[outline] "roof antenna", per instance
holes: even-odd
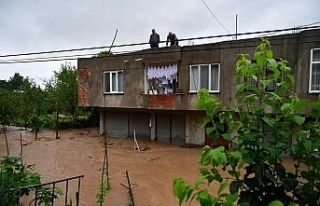
[[[117,36],[118,30],[119,29],[116,29],[115,36],[114,37],[111,45],[108,52],[110,53],[111,51],[111,49],[114,43]]]

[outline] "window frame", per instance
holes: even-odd
[[[123,94],[124,92],[124,80],[123,76],[124,74],[124,70],[113,70],[111,71],[104,71],[103,74],[103,93],[106,94]],[[106,76],[107,72],[109,75],[109,87],[110,91],[106,91]],[[119,73],[122,73],[122,91],[119,91]],[[117,75],[116,76],[115,89],[113,87],[113,74]]]
[[[313,61],[313,57],[314,51],[320,51],[320,48],[312,48],[310,51],[310,63],[309,78],[309,93],[320,93],[320,88],[317,90],[312,89],[312,82],[313,78],[312,77],[313,65],[318,64],[320,65],[320,60],[316,61]]]
[[[201,89],[201,66],[208,66],[208,88],[206,88],[210,93],[219,93],[220,91],[220,63],[210,63],[208,64],[193,64],[189,66],[189,73],[189,93],[196,93]],[[217,66],[218,70],[217,75],[217,89],[213,90],[211,89],[212,87],[212,65]],[[197,67],[198,72],[197,76],[197,84],[195,87],[195,89],[192,89],[191,86],[193,81],[192,77],[193,77],[192,73],[192,69],[193,67]]]
[[[259,81],[262,79],[258,78],[259,79],[255,80],[251,77],[244,77],[243,81],[244,81],[248,83],[248,87],[244,90],[249,92],[254,90],[258,88],[259,84]],[[274,92],[276,90],[278,81],[274,80],[272,83],[265,88],[265,92]],[[269,68],[268,66],[264,73],[264,78],[267,77],[268,77],[273,74],[272,70],[268,69]],[[283,72],[281,72],[281,77],[280,77],[283,81]],[[254,60],[253,59],[252,63],[256,64],[256,61]],[[277,62],[280,60],[276,59]]]

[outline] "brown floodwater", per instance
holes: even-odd
[[[197,161],[202,148],[182,148],[178,145],[147,141],[138,141],[140,148],[146,150],[142,151],[134,150],[133,138],[114,138],[108,137],[108,146],[109,172],[111,183],[111,188],[110,192],[106,197],[104,206],[128,206],[130,201],[128,191],[123,185],[128,185],[125,172],[128,171],[133,190],[133,195],[135,206],[168,206],[179,205],[177,198],[174,197],[172,187],[173,178],[183,177],[189,182],[193,184],[199,173]],[[34,141],[34,133],[21,131],[10,131],[7,133],[10,152],[11,155],[19,155],[20,151],[20,144],[19,137],[21,132],[23,139],[23,159],[24,163],[35,165],[35,170],[41,174],[43,183],[57,180],[79,175],[85,175],[81,181],[80,200],[80,206],[95,206],[99,182],[101,178],[101,172],[104,156],[104,141],[103,136],[99,135],[99,128],[83,129],[63,130],[59,132],[60,139],[54,139],[55,135],[54,131],[43,131],[39,133],[38,140]],[[75,204],[75,193],[77,189],[77,181],[71,181],[68,196]],[[6,152],[5,139],[3,134],[0,134],[0,155],[4,156]],[[292,167],[292,160],[288,158],[284,158],[284,164],[288,168]],[[218,184],[211,184],[209,190],[215,194],[218,188]],[[55,203],[55,205],[64,205],[64,198],[62,195]],[[24,205],[29,205],[30,199],[24,199]],[[57,184],[59,188],[64,189],[65,184]],[[191,205],[200,205],[195,202]]]
[[[140,147],[147,150],[142,151],[134,150],[134,146],[132,138],[108,138],[109,173],[111,181],[111,189],[105,200],[105,205],[118,206],[125,206],[129,205],[129,198],[128,191],[123,185],[128,185],[125,172],[128,171],[133,190],[134,203],[138,206],[159,206],[178,205],[178,200],[173,196],[172,183],[174,178],[182,176],[192,184],[199,173],[197,162],[201,148],[182,148],[177,145],[146,141],[137,141]],[[98,191],[98,186],[101,176],[101,168],[103,163],[104,151],[104,144],[103,137],[99,135],[99,128],[88,128],[90,129],[68,130],[60,131],[59,135],[61,139],[54,139],[55,135],[54,131],[41,131],[38,137],[38,140],[34,141],[34,134],[30,132],[18,131],[12,131],[7,133],[11,155],[18,155],[20,151],[19,135],[22,134],[23,140],[23,162],[29,164],[35,164],[35,170],[41,174],[43,183],[79,175],[85,175],[81,181],[80,202],[80,206],[92,206],[96,205],[96,195]],[[0,133],[0,156],[6,155],[6,151],[4,135]],[[74,201],[74,193],[76,190],[76,181],[70,183],[70,192],[68,196]],[[64,197],[60,197],[55,205],[63,205]],[[65,185],[56,185],[62,189]],[[216,186],[212,185],[214,191]]]

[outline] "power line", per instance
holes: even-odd
[[[72,55],[70,56],[64,56],[64,58],[57,58],[57,57],[33,59],[16,60],[8,61],[0,61],[0,64],[8,64],[29,63],[50,62],[57,61],[61,61],[76,60],[79,58],[75,58],[80,55]],[[204,51],[221,50],[228,49],[232,49],[236,48],[238,49],[256,47],[256,44],[251,44],[253,45],[241,45],[243,46],[236,45],[232,45],[224,46],[217,48],[192,48],[179,51],[181,52],[185,52]],[[292,41],[285,43],[273,43],[272,46],[286,45],[297,44],[318,43],[320,43],[320,39],[319,41],[298,41],[292,42]],[[117,55],[126,56],[140,56],[146,53],[141,52],[136,52],[141,50],[139,50],[135,51],[131,51],[121,52],[117,53]],[[177,51],[157,51],[148,53],[149,54],[158,54],[173,53]],[[86,56],[84,55],[91,56],[95,54],[93,54],[84,54],[81,56]],[[253,40],[248,42],[248,43],[252,42],[256,42],[256,39],[251,39]],[[316,37],[314,36],[307,36],[310,37]],[[112,56],[105,56],[108,57],[114,57]]]
[[[201,0],[203,3],[207,8],[216,21],[218,22],[223,29],[229,33],[231,33],[218,19],[214,14],[210,8],[206,3],[204,0]]]
[[[58,50],[44,51],[36,52],[24,53],[12,54],[4,55],[0,55],[0,58],[12,57],[23,56],[39,55],[44,54],[60,53],[67,52],[83,51],[90,50],[94,50],[110,48],[110,47],[111,46],[107,45],[106,46],[88,47],[69,49]],[[240,36],[258,34],[266,33],[281,32],[296,30],[298,30],[303,29],[300,27],[298,28],[294,27],[292,28],[273,30],[259,31],[251,32],[239,33],[236,35]],[[236,34],[226,34],[222,35],[217,35],[201,37],[195,37],[191,38],[179,39],[179,41],[186,41],[195,40],[210,39],[214,38],[231,37],[235,35]],[[147,45],[150,43],[146,42],[142,42],[144,43],[121,44],[112,46],[115,48],[115,47],[119,48],[124,47],[129,47],[136,46]],[[309,29],[320,28],[320,26],[313,26],[309,27],[302,27],[305,29]],[[163,43],[167,41],[162,41],[159,43]]]
[[[19,59],[15,59],[3,61],[0,61],[0,64],[8,64],[23,63],[46,62],[55,61],[74,60],[78,59],[78,57],[90,56],[95,55],[91,53],[89,54],[79,54],[66,56],[46,57],[41,58]],[[110,46],[100,46],[98,47],[90,47],[74,49],[57,50],[38,52],[25,53],[15,54],[4,55],[0,56],[0,58],[13,57],[23,56],[27,56],[39,54],[45,54],[60,53],[69,51],[70,52],[79,51],[94,50],[98,48],[102,49],[103,48],[107,48]],[[313,29],[320,28],[320,26],[313,26],[309,27],[303,27],[295,28],[297,27],[292,28],[275,30],[260,31],[252,32],[240,33],[236,35],[240,36],[258,34],[266,33],[281,32],[289,31],[294,30],[309,29]],[[227,34],[225,35],[219,35],[202,37],[198,37],[182,39],[178,40],[181,41],[199,40],[203,39],[216,38],[229,37],[235,35],[233,34]],[[134,46],[147,44],[149,43],[137,43],[133,44],[129,44],[115,45],[112,47],[121,47]],[[121,54],[131,52],[137,52],[135,51],[127,51],[125,52],[120,52],[117,54]],[[313,23],[314,24],[318,22]],[[164,42],[166,41],[161,41]]]

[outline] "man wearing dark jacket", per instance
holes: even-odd
[[[151,48],[159,48],[160,36],[158,33],[156,33],[155,29],[152,29],[152,34],[150,36],[149,43]]]
[[[175,33],[174,35],[174,33],[170,31],[167,37],[166,46],[168,46],[168,42],[170,41],[170,45],[173,46],[178,46],[178,39],[176,35]]]

